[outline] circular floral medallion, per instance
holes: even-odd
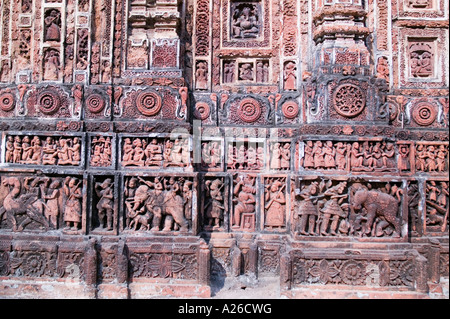
[[[344,263],[341,269],[341,277],[344,283],[350,285],[360,285],[364,282],[366,271],[365,273],[365,268],[361,263],[351,260],[345,262]]]
[[[0,107],[3,111],[8,112],[13,110],[15,105],[15,99],[13,94],[9,93],[5,93],[0,96]]]
[[[285,117],[289,119],[293,119],[298,115],[299,111],[299,107],[297,103],[293,101],[287,101],[289,102],[285,102],[282,106],[282,112]]]
[[[86,103],[86,105],[88,109],[90,112],[95,114],[99,113],[103,110],[105,106],[105,102],[100,94],[92,94],[87,98]]]
[[[341,85],[336,88],[333,94],[333,101],[334,107],[337,113],[345,117],[354,117],[360,114],[364,110],[365,106],[365,96],[362,90],[358,86],[348,83],[346,83]]]
[[[418,125],[423,126],[427,126],[432,124],[435,120],[437,116],[437,113],[435,108],[431,103],[425,102],[418,102],[413,108],[412,112],[412,116],[414,120]]]
[[[194,114],[194,115],[197,119],[204,120],[208,118],[210,114],[210,106],[205,102],[198,102],[195,107]]]
[[[46,264],[47,264],[45,258],[41,254],[37,253],[32,253],[27,256],[26,257],[24,263],[24,273],[29,276],[38,277],[42,275],[44,273]]]
[[[239,106],[237,112],[238,115],[241,120],[247,123],[252,123],[257,121],[260,117],[262,113],[262,111],[261,106],[259,102],[252,98],[246,98],[241,101]]]
[[[154,92],[150,92],[146,91],[138,94],[136,101],[136,106],[140,113],[141,113],[146,116],[153,116],[157,114],[160,110],[162,106],[162,101],[160,96]]]

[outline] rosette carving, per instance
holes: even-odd
[[[241,101],[237,111],[239,118],[243,121],[248,123],[252,123],[257,121],[260,117],[262,113],[262,109],[261,106],[259,102],[252,98],[246,98]]]
[[[140,113],[147,116],[153,116],[157,114],[158,114],[161,109],[162,105],[162,99],[157,93],[149,91],[145,91],[140,93],[139,93],[136,100],[136,106]]]
[[[43,113],[47,115],[52,115],[56,113],[57,113],[60,108],[61,104],[61,100],[59,95],[55,92],[53,91],[47,90],[38,95],[38,100],[39,110]]]
[[[349,118],[354,117],[358,115],[364,110],[366,101],[365,95],[361,89],[357,86],[349,83],[345,83],[337,87],[334,92],[332,98],[334,107],[337,113],[345,117]]]

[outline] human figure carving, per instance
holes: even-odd
[[[114,206],[113,201],[114,197],[113,188],[113,184],[111,179],[107,177],[102,183],[98,182],[95,183],[95,191],[99,199],[96,205],[98,218],[101,228],[105,228],[109,231],[113,229],[113,216]]]
[[[250,63],[243,63],[239,68],[239,79],[242,80],[253,81],[254,77],[253,76],[253,65]]]
[[[51,226],[56,229],[58,226],[58,219],[60,211],[60,201],[61,191],[60,193],[61,182],[57,179],[50,183],[49,187],[45,191],[46,185],[51,181],[48,178],[42,188],[43,199],[45,199],[46,203],[44,213]]]
[[[244,213],[255,213],[255,207],[256,199],[254,195],[256,192],[256,188],[254,188],[254,178],[248,177],[248,176],[243,179],[238,176],[235,181],[236,183],[233,190],[233,196],[234,194],[233,202],[235,203],[234,210],[232,225],[233,228],[237,229],[241,228],[241,215]]]
[[[284,193],[284,191],[286,184],[281,182],[280,180],[276,180],[269,183],[265,190],[265,210],[266,214],[265,219],[265,225],[267,229],[271,230],[275,227],[280,228],[285,226],[285,211],[286,199]]]
[[[75,178],[68,176],[64,182],[63,190],[67,200],[66,200],[64,212],[64,221],[66,225],[65,229],[70,229],[76,231],[81,223],[81,214],[82,210],[81,207],[81,203],[82,193],[80,185],[82,181],[79,181]]]
[[[196,89],[202,90],[206,90],[208,88],[208,84],[207,73],[208,75],[207,64],[204,62],[200,62],[197,64],[196,77]]]
[[[347,194],[343,194],[347,186],[347,182],[341,182],[335,186],[328,188],[323,194],[325,197],[329,197],[324,206],[320,211],[322,213],[322,217],[320,229],[320,234],[326,236],[330,234],[333,235],[337,235],[337,229],[339,222],[341,218],[347,218],[347,213],[343,209],[343,202],[348,196]],[[330,233],[327,232],[329,224],[330,218],[332,221],[330,227]]]
[[[301,200],[296,209],[294,215],[294,219],[299,219],[297,227],[298,232],[303,235],[315,235],[316,220],[319,214],[317,208],[314,203],[313,197],[318,191],[318,182],[314,181],[309,185],[304,185],[298,195],[304,200]]]
[[[60,14],[58,10],[54,9],[47,11],[50,13],[44,18],[45,30],[45,41],[60,41],[61,36],[60,33]]]
[[[225,207],[223,203],[224,197],[223,199],[222,191],[224,184],[221,179],[217,179],[213,180],[209,180],[205,182],[205,186],[207,190],[208,198],[207,202],[205,205],[205,214],[207,222],[206,227],[214,229],[219,229],[223,224],[224,214]]]
[[[284,89],[288,91],[292,91],[296,89],[296,65],[294,62],[290,61],[285,65],[284,70],[284,78],[283,76],[284,82]]]
[[[280,143],[273,143],[275,144],[271,145],[271,154],[270,165],[270,169],[276,170],[281,168],[281,147]]]
[[[13,162],[14,156],[14,137],[12,136],[7,136],[6,141],[5,150],[6,148],[5,157],[5,162],[8,163]]]
[[[45,165],[52,165],[56,164],[58,153],[57,147],[52,137],[48,137],[47,136],[45,145],[43,147],[43,156],[42,163]]]

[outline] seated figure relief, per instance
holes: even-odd
[[[237,3],[233,5],[232,19],[231,23],[232,29],[232,37],[238,39],[253,38],[257,38],[260,34],[260,17],[257,5],[252,3]]]

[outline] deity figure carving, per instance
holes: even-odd
[[[421,235],[423,234],[423,226],[422,219],[419,215],[419,205],[421,198],[418,185],[414,183],[409,183],[408,188],[408,201],[409,223],[409,228],[411,233],[415,233]]]
[[[270,62],[261,60],[256,62],[256,82],[261,83],[267,83],[269,80],[269,63]]]
[[[80,162],[80,148],[81,146],[78,138],[71,139],[65,138],[61,138],[59,141],[59,147],[57,147],[58,165],[78,165]]]
[[[232,31],[232,37],[237,39],[256,38],[260,35],[260,29],[261,25],[259,12],[257,4],[249,3],[233,3],[232,8],[233,9],[231,25]]]
[[[164,154],[163,153],[164,163],[164,167],[176,166],[181,167],[185,167],[189,165],[190,161],[189,140],[186,138],[178,138],[173,141],[171,140],[166,140]]]
[[[14,152],[14,137],[12,136],[8,136],[6,137],[5,150],[5,162],[8,163],[12,163],[14,158],[13,156]]]
[[[43,147],[43,156],[42,163],[45,165],[52,165],[56,164],[58,154],[57,150],[57,146],[54,141],[55,140],[51,137],[46,137],[46,142]]]
[[[175,166],[184,167],[189,165],[190,161],[189,140],[180,138],[173,140],[167,139],[164,143],[161,139],[155,138],[137,138],[124,138],[122,150],[122,166],[155,167],[164,167]]]
[[[290,147],[290,143],[287,142],[285,143],[276,142],[276,143],[271,144],[270,149],[270,169],[275,170],[288,170],[290,167],[290,160],[291,154]]]
[[[281,149],[280,151],[281,146],[280,143],[275,143],[271,145],[270,150],[270,157],[271,155],[270,162],[270,169],[280,169],[281,167]]]
[[[285,191],[286,183],[286,178],[278,178],[273,180],[269,177],[266,182],[265,191],[265,228],[268,230],[278,229],[282,229],[285,225],[286,203]]]
[[[239,230],[254,230],[255,217],[256,211],[256,186],[255,188],[256,177],[247,175],[243,177],[237,176],[234,181],[233,194],[233,201],[234,207],[233,218],[231,223],[232,229]]]
[[[346,146],[347,150],[345,154],[349,154],[350,158],[350,169],[357,172],[362,171],[373,171],[377,172],[390,171],[397,171],[397,166],[395,144],[392,142],[373,142],[365,141],[363,142],[358,142],[348,143]],[[342,168],[345,166],[342,157],[341,157],[339,166]],[[344,152],[344,145],[340,144],[340,148],[341,156]]]
[[[150,166],[154,165],[157,166],[161,166],[163,159],[163,153],[162,146],[158,143],[157,139],[153,138],[149,144],[145,147],[144,153],[146,157],[145,164],[146,166]]]
[[[390,74],[388,60],[386,57],[379,57],[377,61],[377,78],[384,79],[389,84],[390,79],[389,81]]]
[[[423,42],[414,43],[409,46],[410,64],[410,72],[413,77],[429,77],[433,76],[434,70],[433,56],[433,51],[431,45],[427,43]]]
[[[400,144],[398,150],[399,148],[399,156],[398,163],[398,167],[400,171],[406,171],[411,169],[410,164],[409,156],[410,152],[410,146],[405,144]]]

